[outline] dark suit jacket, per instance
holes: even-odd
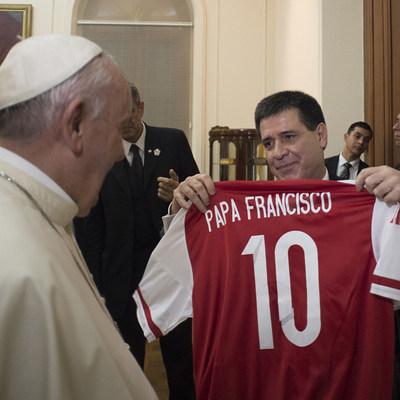
[[[328,170],[330,178],[330,180],[339,180],[339,178],[336,174],[338,164],[339,160],[339,155],[331,157],[325,159],[325,165]],[[362,169],[367,168],[370,166],[361,160],[360,159],[359,167],[357,172],[357,176],[359,174]],[[336,179],[333,178],[336,177]]]
[[[133,244],[135,240],[134,233],[134,219],[131,186],[128,173],[129,165],[124,157],[123,161],[116,162],[106,177],[100,192],[98,203],[91,211],[89,216],[75,224],[75,231],[76,237],[86,261],[100,292],[105,297],[107,305],[114,319],[118,319],[124,311],[128,300],[141,279],[150,254],[157,243],[140,255],[134,254]],[[175,129],[146,126],[144,177],[146,203],[148,204],[153,224],[157,232],[161,232],[163,215],[167,214],[169,204],[157,197],[158,185],[157,176],[169,177],[169,171],[172,167],[179,177],[180,181],[199,172],[188,142],[184,132]]]

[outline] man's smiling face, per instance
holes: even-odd
[[[260,133],[262,142],[265,148],[268,165],[271,171],[278,180],[291,179],[323,179],[325,175],[324,156],[323,150],[327,143],[327,129],[324,123],[320,123],[314,131],[309,130],[300,120],[298,109],[293,108],[272,116],[265,118],[260,121]]]

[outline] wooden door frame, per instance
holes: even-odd
[[[395,24],[392,24],[394,3],[390,0],[364,0],[364,107],[365,121],[370,123],[374,132],[374,136],[365,159],[369,165],[374,166],[385,164],[393,166],[399,162],[400,156],[400,150],[394,147],[392,129],[395,117],[400,111],[400,90],[399,79],[400,71],[394,70],[394,65],[398,66],[397,52],[392,49],[399,47],[400,41],[396,40]],[[395,8],[397,13],[400,8]]]

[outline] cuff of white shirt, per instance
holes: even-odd
[[[162,217],[163,227],[163,234],[165,234],[168,230],[176,214],[171,214],[171,209],[172,203],[170,203],[168,207],[168,214],[167,214]]]

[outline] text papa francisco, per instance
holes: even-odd
[[[263,196],[249,196],[244,198],[245,206],[245,210],[240,213],[238,208],[234,199],[230,199],[230,201],[223,201],[206,211],[205,216],[209,232],[214,229],[218,229],[226,225],[227,221],[235,222],[240,221],[244,218],[248,220],[257,219],[262,219],[281,216],[306,214],[329,213],[332,207],[331,192],[323,192],[321,193],[287,193]]]

